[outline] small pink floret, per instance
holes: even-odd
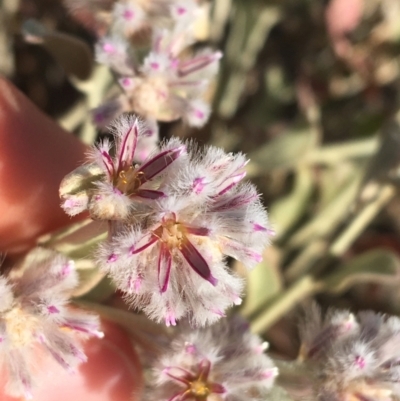
[[[345,323],[344,325],[344,329],[346,332],[352,330],[354,326],[354,321],[350,319],[350,320]]]
[[[210,274],[210,276],[207,280],[214,286],[217,286],[218,283],[218,279],[217,279]]]
[[[204,177],[198,177],[200,178],[196,178],[193,182],[193,190],[196,194],[200,194],[204,189],[205,186],[204,181]]]
[[[196,353],[197,350],[195,345],[193,344],[187,344],[185,348],[185,350],[187,353],[192,355]]]
[[[122,86],[127,87],[131,86],[132,82],[132,79],[127,77],[123,78],[122,78],[120,82],[121,82]]]
[[[202,111],[198,109],[196,110],[195,110],[194,114],[197,118],[202,120],[203,118],[204,120],[205,115],[206,114]]]
[[[106,53],[111,54],[113,54],[116,50],[115,46],[110,43],[104,43],[103,45],[103,49]]]
[[[139,151],[139,156],[141,160],[145,160],[148,157],[149,153],[150,152],[145,151],[141,151],[140,153]]]
[[[364,358],[360,356],[356,356],[355,361],[356,366],[361,369],[365,369],[364,368],[366,364],[366,362]]]
[[[276,376],[276,374],[275,370],[271,369],[272,370],[267,370],[262,373],[262,378],[267,379],[268,379],[272,378]]]
[[[59,309],[53,305],[51,305],[47,307],[48,312],[51,314],[59,313]]]
[[[255,253],[254,254],[254,260],[259,263],[263,260],[263,259],[262,255]]]
[[[118,257],[116,254],[112,254],[108,257],[107,262],[107,263],[111,263],[117,261]]]
[[[224,311],[223,313],[220,309],[212,309],[212,312],[216,314],[221,317],[225,317]]]
[[[79,205],[79,203],[71,199],[67,199],[64,203],[64,208],[74,208]]]
[[[178,7],[177,10],[176,9],[178,15],[182,15],[186,13],[187,13],[187,9],[183,7]]]
[[[260,355],[263,354],[264,350],[263,346],[262,345],[258,345],[260,346],[255,347],[254,352],[255,350],[255,353]]]
[[[129,21],[131,20],[135,17],[135,13],[131,10],[127,9],[123,12],[123,17],[124,19]]]
[[[101,124],[105,119],[106,118],[104,113],[100,112],[98,112],[93,115],[93,119],[95,124]]]
[[[269,231],[267,228],[260,225],[256,223],[253,223],[253,227],[254,231],[258,231],[267,232]]]
[[[174,314],[171,312],[169,312],[165,318],[165,323],[167,327],[174,326],[176,326],[176,320]]]
[[[132,277],[129,277],[128,282],[128,287],[130,291],[140,292],[138,291],[140,290],[142,283],[142,279],[140,278],[133,279]]]
[[[150,67],[154,70],[159,70],[160,66],[161,65],[157,62],[152,62],[151,64],[150,62]]]
[[[72,262],[68,262],[64,264],[61,270],[61,275],[64,277],[70,274],[72,270]]]
[[[170,66],[173,70],[174,69],[178,68],[179,64],[179,60],[175,59],[174,59],[172,60],[171,61]]]
[[[134,290],[137,292],[139,292],[140,289],[142,284],[142,280],[139,278],[135,280],[134,283]]]

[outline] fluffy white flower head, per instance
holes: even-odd
[[[229,271],[225,256],[236,258],[249,268],[261,261],[263,248],[268,244],[270,233],[266,212],[253,185],[240,183],[245,176],[244,167],[247,161],[243,155],[226,154],[223,150],[215,148],[200,149],[189,143],[186,156],[177,163],[173,163],[163,177],[161,188],[166,195],[151,204],[145,217],[139,218],[134,224],[121,226],[113,234],[113,238],[102,245],[98,253],[99,264],[115,281],[133,307],[144,310],[150,317],[158,321],[164,320],[167,325],[175,325],[177,320],[185,316],[195,325],[204,325],[218,320],[230,306],[241,302],[242,280]]]
[[[10,277],[0,276],[0,358],[8,376],[6,391],[10,395],[28,398],[32,398],[32,391],[34,384],[34,378],[32,374],[36,359],[46,355],[50,357],[68,371],[73,371],[76,365],[87,360],[78,338],[87,335],[104,336],[99,330],[100,324],[96,316],[68,307],[68,299],[77,282],[77,276],[72,262],[61,256],[49,251],[47,256],[38,260],[33,257],[22,272],[11,272]]]
[[[104,140],[99,146],[95,147],[89,155],[90,163],[80,167],[65,177],[60,186],[60,195],[62,199],[62,206],[68,214],[74,215],[88,209],[93,218],[105,220],[127,220],[134,209],[144,205],[146,201],[158,199],[166,195],[159,189],[160,183],[158,179],[165,169],[179,157],[185,150],[184,146],[176,141],[172,141],[167,144],[159,151],[152,154],[141,163],[137,164],[133,161],[142,159],[143,148],[138,147],[138,142],[148,135],[148,128],[135,117],[123,117],[115,121],[113,128],[115,143],[115,155],[112,157],[112,145],[108,140]],[[137,157],[138,148],[140,152]]]
[[[304,366],[300,368],[307,372],[312,378],[314,398],[321,401],[336,400],[370,400],[391,401],[399,398],[400,394],[398,383],[399,378],[400,342],[400,319],[396,317],[389,317],[371,312],[364,312],[354,315],[347,311],[329,312],[323,320],[319,311],[314,308],[303,326],[302,333],[302,345],[300,357]]]
[[[259,338],[250,334],[244,325],[239,326],[236,322],[228,321],[223,321],[211,327],[193,332],[184,329],[180,332],[168,347],[168,351],[162,356],[153,372],[153,380],[146,390],[145,399],[151,401],[217,401],[221,400],[228,401],[244,400],[253,401],[259,401],[264,400],[273,384],[278,372],[269,358],[260,351],[262,344]]]

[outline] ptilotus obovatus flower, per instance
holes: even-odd
[[[189,125],[199,127],[206,123],[210,114],[210,107],[205,98],[205,93],[218,70],[219,60],[222,56],[221,51],[214,52],[208,49],[202,51],[192,56],[182,54],[194,40],[181,25],[181,28],[170,31],[165,30],[156,32],[152,49],[141,66],[136,65],[134,61],[127,59],[127,52],[120,40],[113,37],[104,37],[96,49],[97,59],[115,70],[120,76],[119,82],[125,93],[117,99],[111,99],[93,111],[94,121],[103,126],[123,112],[132,111],[150,120],[171,121],[183,118]],[[116,59],[122,61],[116,63]]]
[[[99,329],[100,325],[98,317],[68,306],[68,299],[72,291],[77,284],[77,277],[73,263],[64,257],[50,251],[45,258],[35,259],[34,257],[28,260],[29,264],[22,271],[12,271],[8,277],[0,276],[0,357],[7,376],[6,393],[19,397],[23,396],[28,399],[32,398],[32,390],[34,386],[33,372],[39,367],[37,361],[48,355],[64,368],[73,372],[75,365],[86,361],[86,357],[81,347],[80,337],[92,336],[103,337],[103,333]]]
[[[107,31],[118,33],[122,36],[130,38],[133,34],[145,32],[154,27],[167,27],[175,20],[180,20],[189,15],[193,12],[193,8],[198,8],[197,2],[189,0],[92,0],[64,0],[65,4],[74,17],[83,24],[91,28],[99,35],[103,34]]]
[[[161,150],[154,154],[141,164],[135,164],[137,146],[147,128],[138,119],[132,118],[122,118],[116,122],[114,127],[115,149],[115,156],[111,155],[112,144],[106,139],[91,151],[89,157],[90,163],[80,167],[65,177],[60,186],[60,193],[63,209],[70,215],[74,215],[88,209],[93,219],[117,220],[128,219],[132,211],[141,207],[146,208],[146,201],[158,199],[166,195],[159,190],[160,180],[166,168],[185,152],[185,147],[177,140],[172,140],[162,146]]]
[[[278,370],[263,352],[267,345],[257,337],[251,334],[243,323],[225,321],[219,323],[206,329],[192,331],[185,329],[180,331],[156,364],[153,370],[152,379],[147,384],[143,398],[150,401],[251,401],[263,401],[273,385]]]
[[[191,0],[126,0],[116,2],[113,8],[112,23],[110,27],[110,31],[119,33],[127,37],[129,37],[138,32],[152,28],[167,27],[174,23],[191,23],[195,18],[195,12],[199,7],[195,1]]]
[[[151,206],[151,211],[141,222],[125,227],[114,233],[114,237],[101,246],[98,253],[99,264],[115,281],[118,287],[125,292],[128,302],[133,306],[144,311],[152,318],[158,321],[164,320],[167,325],[175,325],[177,320],[187,315],[192,324],[203,325],[218,320],[227,308],[241,302],[242,280],[230,273],[225,256],[234,257],[250,268],[261,261],[261,253],[269,239],[268,219],[255,188],[250,184],[238,184],[244,176],[245,159],[243,155],[227,154],[217,148],[208,148],[202,153],[195,146],[188,146],[188,153],[182,163],[172,165],[165,176],[162,188],[170,196],[157,199]]]
[[[398,317],[382,315],[371,312],[362,312],[354,315],[347,311],[330,312],[325,319],[322,319],[320,313],[314,309],[304,324],[302,330],[302,346],[300,354],[301,364],[297,370],[308,372],[311,390],[310,398],[314,398],[322,401],[340,400],[349,401],[384,401],[397,400],[400,395],[400,321]]]

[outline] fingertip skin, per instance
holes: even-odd
[[[21,253],[33,246],[38,236],[63,226],[71,222],[71,218],[65,214],[61,208],[58,193],[59,184],[62,178],[84,161],[86,146],[71,134],[65,131],[43,113],[8,81],[0,76],[0,209],[1,213],[0,222],[0,252],[6,252],[10,254]]]
[[[142,371],[138,356],[133,349],[128,335],[119,327],[111,323],[103,322],[103,330],[106,336],[102,339],[96,338],[89,339],[84,346],[88,361],[81,364],[75,374],[69,373],[52,361],[48,361],[48,366],[43,366],[36,376],[37,385],[33,390],[33,401],[139,401],[143,383]],[[4,392],[3,374],[0,378],[0,401],[22,401],[20,399],[7,396]]]

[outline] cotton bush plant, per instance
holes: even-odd
[[[222,51],[196,46],[195,24],[203,5],[191,0],[157,0],[81,1],[69,0],[65,3],[72,14],[97,34],[94,59],[111,71],[119,94],[104,99],[90,111],[92,122],[105,136],[87,151],[86,160],[62,179],[59,190],[61,207],[69,217],[86,215],[97,231],[89,231],[82,243],[67,244],[66,238],[78,236],[82,222],[50,235],[18,265],[0,277],[0,351],[7,378],[5,394],[35,400],[37,367],[34,362],[38,354],[72,373],[87,360],[83,345],[89,337],[103,338],[100,318],[113,320],[113,312],[101,303],[107,296],[85,304],[86,293],[76,299],[76,289],[85,284],[85,274],[79,274],[79,264],[86,261],[126,303],[114,309],[117,323],[132,322],[132,339],[142,359],[145,381],[141,394],[132,394],[132,401],[265,401],[269,400],[370,401],[393,401],[400,398],[400,318],[383,314],[330,309],[324,314],[313,304],[300,322],[300,346],[297,358],[291,361],[268,351],[268,343],[258,335],[273,319],[248,321],[241,316],[240,304],[247,296],[246,283],[239,269],[232,269],[233,261],[249,271],[260,264],[275,234],[259,190],[245,177],[251,160],[244,154],[178,137],[159,140],[159,123],[179,120],[186,126],[201,128],[208,122],[212,111],[211,88],[223,56]],[[297,301],[296,284],[274,304],[281,315]],[[310,294],[328,283],[339,286],[333,273],[321,279],[310,278]],[[102,287],[97,278],[89,289],[102,293]]]

